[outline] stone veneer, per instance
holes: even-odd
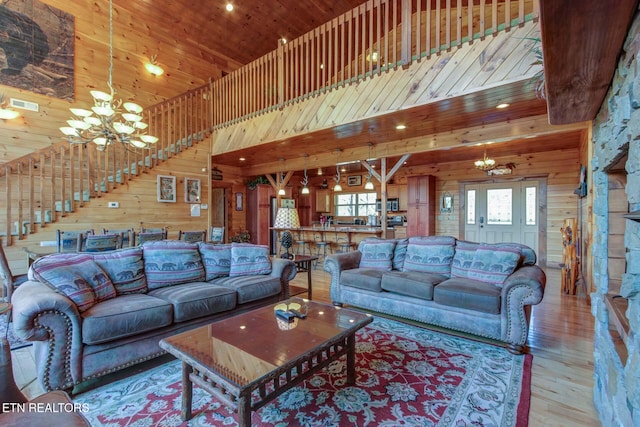
[[[628,360],[621,360],[616,351],[609,329],[609,314],[603,298],[608,291],[607,257],[608,253],[608,179],[606,170],[628,153],[628,159],[625,166],[627,177],[626,191],[630,211],[640,210],[640,16],[636,14],[621,53],[617,69],[610,89],[594,122],[593,136],[594,150],[592,163],[594,200],[593,205],[594,232],[592,248],[593,260],[593,278],[596,290],[592,295],[592,313],[595,319],[594,356],[594,402],[603,426],[640,426],[640,223],[627,219],[624,242],[626,251],[627,272],[623,275],[620,293],[629,300],[629,307],[626,314],[630,325],[629,336],[626,342],[628,353]]]

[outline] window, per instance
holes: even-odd
[[[335,216],[364,216],[376,214],[376,193],[343,193],[335,195]]]
[[[536,225],[537,206],[536,195],[536,187],[526,187],[525,192],[525,209],[526,213],[525,217],[526,225]]]
[[[512,225],[512,207],[513,205],[512,188],[505,188],[503,189],[487,189],[487,224],[492,225]]]
[[[476,221],[475,217],[476,207],[476,190],[467,190],[467,224],[473,225]]]

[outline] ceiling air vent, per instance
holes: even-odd
[[[37,112],[39,111],[39,105],[36,103],[26,101],[13,98],[10,98],[10,106],[15,108],[27,110]]]

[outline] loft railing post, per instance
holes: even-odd
[[[277,77],[278,104],[278,108],[282,108],[284,101],[284,47],[282,43],[280,43],[277,49]]]
[[[401,65],[408,65],[411,61],[411,44],[412,22],[411,4],[411,0],[402,0],[401,21],[401,26],[402,30],[401,37]]]

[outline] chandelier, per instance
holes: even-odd
[[[494,159],[488,158],[485,150],[484,154],[483,159],[479,160],[476,160],[474,163],[475,167],[483,171],[489,171],[495,168],[496,167],[496,163]]]
[[[122,144],[128,149],[133,148],[147,148],[158,141],[157,137],[149,135],[144,132],[148,125],[142,121],[142,107],[136,103],[119,100],[114,100],[115,91],[113,87],[112,77],[113,73],[113,0],[109,1],[109,57],[110,61],[108,81],[109,93],[96,90],[90,91],[94,104],[91,110],[78,108],[69,108],[74,117],[66,122],[70,126],[60,127],[60,131],[64,134],[67,141],[73,144],[85,144],[92,142],[96,144],[99,151],[105,151],[108,146],[118,142]]]

